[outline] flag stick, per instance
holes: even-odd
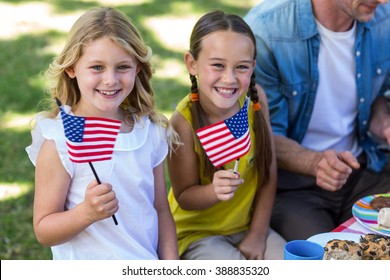
[[[238,158],[235,163],[234,170],[233,169],[234,173],[237,173],[239,164],[239,160],[241,159]]]
[[[101,182],[92,163],[93,162],[89,162],[89,164],[91,168],[96,180],[97,180],[98,184],[101,184]],[[112,215],[112,217],[114,221],[115,225],[118,225],[117,219],[116,219],[115,215],[116,214]]]

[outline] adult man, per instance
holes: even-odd
[[[377,148],[378,144],[369,134],[379,137],[390,144],[390,113],[383,94],[390,94],[390,5],[384,0],[264,0],[246,15],[245,19],[255,32],[257,43],[256,81],[266,90],[279,169],[278,191],[271,226],[288,240],[306,238],[321,232],[328,232],[350,217],[353,202],[369,194],[385,193],[390,191],[390,174],[382,172],[388,157]]]

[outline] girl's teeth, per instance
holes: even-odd
[[[219,89],[221,88],[217,89],[219,93],[228,95],[232,95],[235,91],[236,90],[228,89]]]
[[[108,91],[100,90],[100,94],[101,93],[105,95],[113,95],[118,91],[114,90],[116,91]]]

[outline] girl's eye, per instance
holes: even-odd
[[[216,64],[211,65],[217,68],[223,68],[224,66],[223,65],[219,63],[214,63]]]
[[[99,71],[103,69],[103,67],[99,65],[95,65],[95,66],[90,67],[95,70]]]
[[[122,65],[117,68],[120,70],[126,70],[131,68],[131,66],[127,65]]]
[[[249,67],[245,65],[239,65],[237,68],[241,70],[245,70],[249,69]]]

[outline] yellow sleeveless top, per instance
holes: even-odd
[[[187,248],[190,244],[204,237],[216,235],[228,235],[244,231],[248,229],[250,224],[252,213],[252,206],[258,183],[258,173],[253,169],[253,164],[255,149],[254,145],[253,118],[253,110],[251,104],[248,109],[249,115],[249,119],[250,135],[252,144],[249,152],[244,156],[240,158],[238,170],[244,180],[244,184],[240,185],[231,200],[220,202],[208,209],[188,211],[181,209],[174,197],[172,189],[169,191],[168,198],[170,206],[176,225],[178,237],[179,254],[181,255]],[[191,103],[189,96],[185,96],[178,105],[176,109],[192,125],[192,119],[190,109]],[[204,177],[204,166],[202,161],[200,164],[200,175],[201,185],[211,184],[210,180]],[[234,169],[235,160],[224,165],[224,169]],[[194,146],[194,150],[199,157],[201,147]],[[243,107],[245,96],[240,99],[240,105]],[[197,137],[195,133],[193,137]]]

